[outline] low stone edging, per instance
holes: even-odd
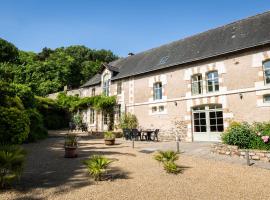
[[[238,146],[228,145],[220,143],[216,143],[211,146],[211,152],[213,153],[217,153],[223,155],[233,156],[243,158],[243,159],[245,158],[246,150],[244,149],[239,149]],[[250,149],[249,152],[249,158],[252,160],[259,160],[267,162],[270,162],[270,151],[260,150],[256,150]]]

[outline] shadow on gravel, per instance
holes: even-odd
[[[58,193],[63,192],[72,189],[81,188],[95,183],[94,181],[87,173],[86,167],[84,166],[83,161],[84,160],[95,154],[104,155],[114,155],[135,156],[134,154],[124,153],[119,152],[115,151],[103,151],[102,148],[97,148],[91,145],[87,146],[81,145],[78,150],[78,157],[72,159],[64,158],[64,150],[63,146],[64,142],[64,138],[49,138],[40,142],[24,145],[24,146],[28,153],[24,172],[21,178],[21,182],[16,185],[15,189],[19,191],[24,192],[32,189],[41,188],[56,188]],[[129,173],[122,170],[118,168],[112,167],[108,174],[111,177],[107,180],[123,179],[127,179]],[[31,197],[27,198],[20,198],[23,199],[35,200],[37,198]]]

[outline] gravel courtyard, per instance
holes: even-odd
[[[254,167],[249,167],[238,164],[231,164],[227,162],[201,158],[190,155],[181,155],[178,164],[183,167],[183,173],[176,175],[170,175],[165,173],[162,167],[153,158],[153,152],[143,150],[156,144],[144,142],[137,144],[135,149],[131,149],[131,143],[118,138],[116,146],[105,146],[102,139],[90,139],[86,137],[80,139],[79,157],[74,159],[67,159],[63,158],[63,138],[60,137],[56,138],[49,138],[40,142],[25,145],[28,155],[24,173],[20,183],[13,189],[0,193],[0,200],[12,199],[17,200],[37,200],[48,199],[53,200],[76,199],[85,200],[127,199],[134,200],[149,199],[153,200],[158,199],[225,199],[270,199],[270,193],[267,191],[270,186],[270,170]],[[90,178],[82,161],[93,154],[102,154],[114,160],[111,166],[107,180],[97,183]]]

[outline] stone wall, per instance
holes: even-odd
[[[245,159],[246,157],[246,150],[244,149],[240,149],[236,146],[218,143],[211,145],[211,152],[213,153],[217,153],[223,155],[239,157]],[[249,150],[249,158],[252,160],[259,160],[267,162],[270,162],[270,151],[260,150],[251,150],[253,149]]]

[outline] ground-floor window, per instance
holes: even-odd
[[[208,105],[198,106],[193,108],[193,131],[202,133],[205,132],[223,132],[224,130],[223,117],[222,105],[218,104],[214,104],[212,105]]]
[[[115,106],[115,115],[116,121],[118,121],[119,122],[121,118],[121,104],[119,104]]]
[[[106,125],[110,124],[109,123],[109,114],[105,113],[103,113],[102,116],[103,120],[103,124]]]
[[[95,110],[94,109],[90,109],[90,124],[94,124],[95,122]]]

